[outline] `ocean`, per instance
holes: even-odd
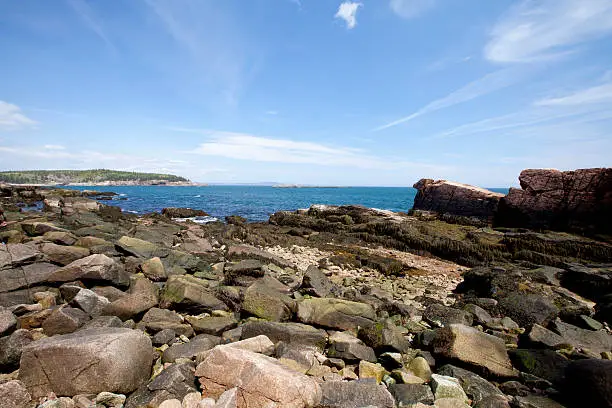
[[[417,192],[415,188],[401,187],[353,187],[331,188],[278,188],[266,186],[212,185],[210,186],[111,186],[107,187],[95,186],[72,186],[67,188],[82,190],[110,191],[120,194],[111,201],[102,201],[106,204],[118,206],[124,211],[139,214],[157,212],[166,207],[184,207],[204,210],[213,217],[220,220],[229,215],[240,215],[251,221],[267,221],[272,213],[283,210],[293,211],[298,209],[307,208],[314,204],[343,205],[351,204],[394,211],[407,211],[411,209]],[[490,189],[498,192],[507,193],[508,189]],[[213,219],[206,219],[202,221],[213,221]]]

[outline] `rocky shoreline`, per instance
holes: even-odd
[[[275,213],[266,223],[248,223],[239,217],[203,225],[172,220],[195,210],[169,209],[163,213],[134,216],[94,199],[95,193],[49,188],[0,186],[0,201],[10,225],[0,230],[0,403],[0,408],[147,407],[176,408],[231,407],[466,407],[491,408],[603,407],[612,405],[612,243],[604,228],[590,229],[591,218],[582,210],[563,215],[579,222],[552,225],[563,231],[492,225],[498,214],[489,201],[484,207],[477,194],[489,194],[455,182],[453,187],[470,194],[449,193],[447,182],[424,182],[430,189],[412,215],[351,206],[313,206],[306,210]],[[610,189],[592,199],[597,213],[606,217]],[[577,227],[588,236],[567,232],[566,226]],[[42,202],[42,212],[24,210]]]

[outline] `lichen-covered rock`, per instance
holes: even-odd
[[[487,220],[492,218],[497,208],[499,201],[504,195],[481,188],[470,185],[443,180],[422,179],[412,186],[418,190],[414,203],[413,209],[417,210],[432,211],[442,214],[447,213],[453,215],[481,218]]]
[[[503,340],[494,336],[481,332],[474,328],[457,324],[453,324],[441,329],[437,329],[433,341],[434,353],[444,358],[457,360],[464,364],[473,366],[481,371],[500,377],[515,377],[518,373],[513,368],[511,363]]]
[[[33,398],[44,396],[51,392],[59,396],[72,396],[85,393],[114,392],[125,394],[133,391],[149,378],[153,356],[151,342],[147,336],[136,330],[113,328],[84,330],[74,333],[40,339],[24,347],[21,359],[19,378],[27,387]]]
[[[511,189],[508,195],[501,200],[496,218],[496,224],[501,226],[551,229],[558,230],[581,230],[589,232],[612,232],[612,168],[592,168],[563,172],[551,169],[530,169],[522,171],[519,178],[522,189]]]
[[[232,347],[220,346],[212,350],[197,367],[196,372],[204,391],[207,395],[218,396],[227,390],[236,387],[238,392],[239,407],[259,406],[274,403],[279,406],[299,408],[317,406],[321,399],[321,388],[314,379],[288,369],[274,359],[260,354]]]
[[[314,298],[301,300],[298,304],[298,318],[301,322],[341,330],[354,330],[358,327],[372,324],[376,318],[374,310],[371,306],[367,304],[339,299],[327,298]]]
[[[214,292],[210,289],[208,284],[205,280],[196,278],[192,276],[186,276],[176,275],[169,277],[162,292],[160,305],[164,308],[172,308],[188,310],[196,312],[210,312],[214,310],[228,310],[227,305],[216,297]]]

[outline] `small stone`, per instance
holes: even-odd
[[[431,379],[432,372],[430,367],[426,359],[422,357],[417,357],[411,361],[408,367],[409,370],[417,376],[421,378],[426,382]]]
[[[417,376],[410,372],[405,369],[397,369],[392,371],[391,375],[395,378],[398,383],[405,384],[422,384],[425,382],[422,378]]]
[[[126,396],[122,394],[118,394],[107,392],[100,392],[96,397],[95,401],[97,404],[101,404],[109,408],[118,408],[122,407],[126,400]]]
[[[180,401],[177,399],[169,399],[171,400],[167,400],[161,403],[158,408],[182,408],[182,406],[181,401]]]
[[[359,379],[371,378],[375,379],[377,384],[380,384],[386,372],[384,368],[380,364],[376,364],[366,361],[362,360],[359,364]]]
[[[188,393],[183,399],[182,402],[182,408],[197,408],[199,403],[202,399],[202,395],[198,392]]]
[[[165,329],[160,331],[153,336],[152,341],[155,346],[167,345],[171,345],[171,343],[175,340],[176,336],[174,330],[170,329]]]
[[[31,397],[24,384],[20,381],[12,380],[0,384],[0,407],[13,408],[28,408],[30,405]]]
[[[432,374],[432,388],[434,392],[436,400],[443,398],[456,398],[462,401],[468,402],[468,398],[460,384],[459,380],[455,378],[451,377],[434,374]]]

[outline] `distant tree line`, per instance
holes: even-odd
[[[0,182],[16,184],[35,184],[58,183],[96,183],[109,181],[110,182],[134,181],[145,182],[157,181],[174,182],[187,182],[187,179],[176,175],[152,173],[121,171],[102,169],[95,169],[91,170],[42,170],[20,171],[10,171],[0,172]]]

